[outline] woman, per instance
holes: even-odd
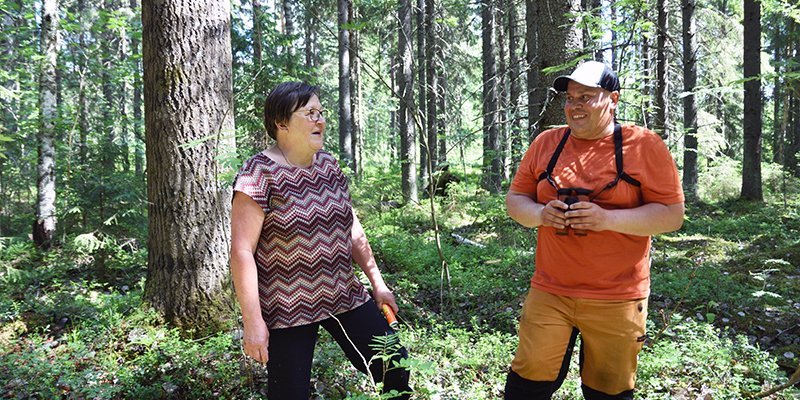
[[[352,208],[346,180],[335,159],[322,149],[326,122],[316,87],[298,82],[286,82],[275,87],[266,100],[264,114],[265,127],[276,144],[248,159],[238,173],[233,187],[231,271],[244,323],[244,351],[251,358],[268,366],[268,397],[281,400],[308,399],[312,359],[319,325],[325,328],[337,342],[353,365],[366,374],[365,361],[369,363],[375,353],[368,345],[374,337],[393,333],[377,307],[387,305],[396,312],[398,308],[393,295],[383,280],[362,227]],[[368,368],[374,381],[384,383],[383,391],[410,392],[408,371],[374,360]],[[374,301],[354,274],[351,259],[358,264],[372,284]],[[400,348],[393,360],[407,357],[406,349]],[[406,394],[396,399],[409,398]]]

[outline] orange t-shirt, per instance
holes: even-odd
[[[531,282],[532,287],[558,295],[581,298],[604,299],[634,299],[648,297],[650,289],[650,237],[624,234],[612,231],[588,231],[586,236],[576,236],[571,230],[568,236],[556,235],[556,228],[541,225],[538,229],[535,263],[536,267]],[[559,188],[578,187],[592,189],[593,202],[606,209],[621,209],[634,208],[647,203],[676,204],[685,201],[675,163],[662,139],[652,131],[633,125],[626,125],[622,127],[623,147],[623,171],[642,184],[638,187],[621,180],[615,186],[600,193],[603,187],[616,177],[613,134],[592,141],[569,137],[552,172],[552,178]],[[556,190],[546,179],[538,180],[539,176],[545,171],[554,151],[565,132],[566,126],[545,131],[534,140],[524,157],[510,187],[512,191],[531,195],[537,203],[545,204],[557,197]]]

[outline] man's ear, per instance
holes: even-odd
[[[613,108],[616,109],[617,106],[619,101],[620,95],[619,91],[612,91],[610,95],[613,104]]]

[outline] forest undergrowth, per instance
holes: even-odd
[[[229,331],[205,335],[171,329],[141,303],[146,263],[145,238],[66,235],[59,246],[46,254],[33,248],[26,237],[0,239],[0,398],[232,398],[265,398],[265,368],[245,359],[240,349],[241,332],[234,324]],[[636,397],[642,399],[741,399],[786,382],[800,358],[800,203],[773,199],[761,204],[726,201],[690,204],[682,230],[653,239],[652,291],[648,323],[649,339],[640,357]],[[469,180],[450,187],[448,196],[436,199],[435,206],[442,248],[450,279],[444,279],[427,199],[398,209],[395,202],[398,191],[383,175],[373,175],[352,186],[354,201],[385,277],[395,292],[400,308],[400,338],[412,356],[414,399],[500,399],[506,374],[516,346],[516,323],[533,271],[535,231],[520,228],[505,215],[503,198],[480,190]],[[351,366],[327,334],[322,334],[315,358],[311,399],[374,399],[375,388]],[[567,380],[555,399],[581,398],[576,356]],[[783,389],[770,399],[799,399],[800,388]]]

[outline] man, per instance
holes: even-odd
[[[616,74],[603,63],[590,61],[579,65],[571,75],[558,77],[553,84],[554,90],[566,93],[564,109],[568,126],[547,130],[535,139],[526,153],[506,197],[508,215],[523,226],[538,229],[535,269],[530,290],[523,307],[519,330],[519,346],[507,378],[505,399],[549,399],[564,380],[577,334],[581,335],[580,357],[582,389],[585,399],[632,399],[638,355],[646,338],[645,330],[649,289],[650,235],[678,230],[683,223],[684,198],[674,161],[660,137],[647,129],[632,125],[620,126],[616,122],[620,85]]]

